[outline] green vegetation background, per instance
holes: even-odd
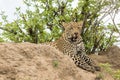
[[[109,46],[113,45],[113,43],[117,41],[116,38],[118,37],[114,36],[114,33],[118,33],[118,30],[115,24],[103,25],[105,24],[102,20],[108,15],[110,15],[114,23],[114,17],[120,6],[120,1],[118,0],[115,1],[116,4],[114,4],[114,2],[110,0],[79,0],[78,2],[78,6],[74,8],[73,8],[71,4],[72,4],[73,0],[24,0],[24,4],[28,7],[27,8],[25,13],[22,13],[20,7],[16,8],[16,12],[17,19],[12,22],[8,22],[7,17],[8,16],[3,13],[5,12],[1,12],[1,16],[3,20],[3,22],[0,22],[0,29],[3,30],[2,36],[0,39],[1,42],[11,41],[14,42],[26,42],[39,43],[53,41],[59,38],[63,31],[61,22],[69,22],[74,21],[76,22],[83,21],[83,27],[81,36],[83,37],[83,40],[85,44],[86,52],[89,53],[93,53],[97,51],[102,51],[106,50]]]

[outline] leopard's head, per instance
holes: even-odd
[[[64,39],[72,43],[76,43],[81,40],[82,40],[81,35],[82,26],[83,22],[71,22],[69,23],[64,23],[62,24],[64,28],[63,37]]]

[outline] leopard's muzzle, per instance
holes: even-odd
[[[76,42],[78,38],[78,33],[74,33],[71,38],[72,43],[73,42]]]

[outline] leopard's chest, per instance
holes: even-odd
[[[71,56],[77,53],[76,47],[77,46],[69,43],[65,43],[64,45],[63,43],[63,53],[68,55]]]

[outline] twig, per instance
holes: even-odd
[[[113,24],[115,28],[119,34],[120,35],[119,29],[117,27],[115,23],[115,20],[114,20],[116,16],[116,10],[113,14],[113,16],[112,18],[112,14],[109,14],[113,23]]]

